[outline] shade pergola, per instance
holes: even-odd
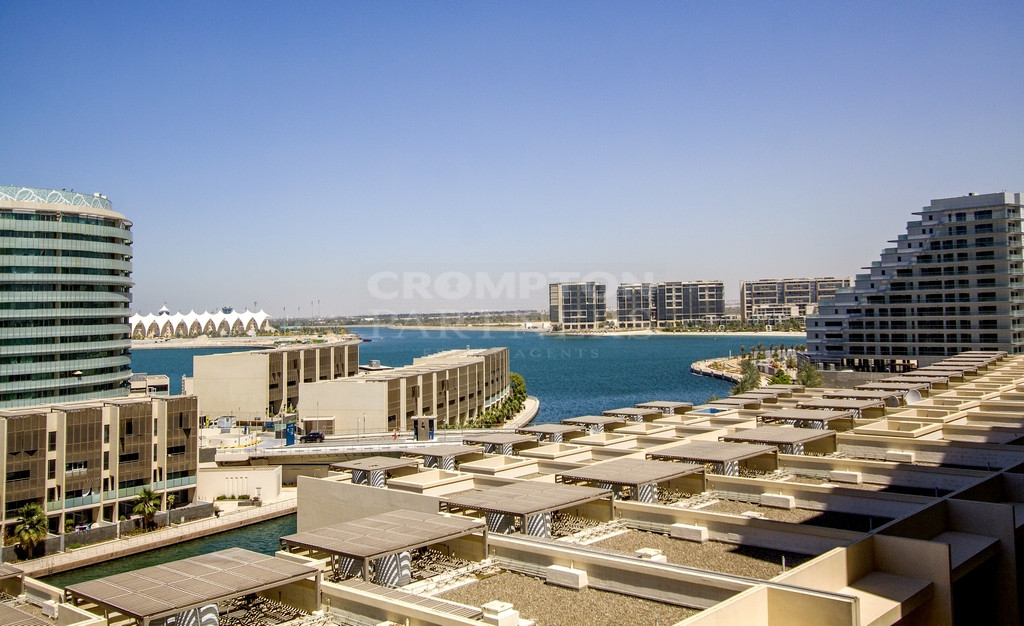
[[[9,564],[0,563],[0,580],[4,580],[17,577],[18,578],[23,577],[24,573],[20,568]]]
[[[822,398],[831,399],[875,400],[879,400],[892,407],[900,406],[901,402],[906,392],[893,390],[868,390],[845,389],[828,391],[822,393]]]
[[[865,417],[867,413],[872,413],[879,417],[885,414],[885,402],[881,400],[866,400],[835,398],[819,398],[817,399],[806,400],[797,403],[796,408],[810,409],[848,411],[853,411],[856,417]]]
[[[756,417],[762,424],[781,424],[792,425],[800,428],[821,429],[828,428],[839,431],[853,429],[855,413],[851,411],[808,409],[781,409],[763,413]]]
[[[481,446],[469,446],[457,445],[441,445],[425,447],[409,448],[401,450],[402,454],[410,456],[423,457],[424,467],[431,468],[438,468],[453,471],[455,467],[455,461],[460,457],[478,454],[482,454],[485,449]]]
[[[656,400],[654,401],[644,402],[636,404],[636,408],[643,408],[656,409],[667,415],[674,414],[681,414],[693,408],[693,402],[671,401],[664,401]]]
[[[403,454],[411,456],[428,457],[432,456],[434,457],[453,456],[455,457],[481,453],[484,449],[480,446],[476,446],[452,444],[453,445],[440,445],[425,447],[409,448],[399,451]]]
[[[566,484],[589,483],[605,488],[609,486],[629,487],[634,500],[650,502],[657,499],[656,490],[647,488],[666,482],[692,475],[700,475],[700,491],[703,491],[704,483],[703,476],[705,467],[701,464],[689,463],[679,463],[646,459],[622,458],[575,469],[556,474],[556,481]]]
[[[522,518],[525,533],[536,536],[551,536],[551,513],[564,509],[580,506],[606,498],[609,498],[609,507],[613,506],[609,489],[527,481],[488,488],[477,489],[441,498],[441,509],[449,512],[462,511],[477,511],[485,514],[489,531],[505,534],[511,532],[516,518]]]
[[[619,416],[606,415],[596,416],[587,415],[563,419],[561,424],[578,425],[585,426],[589,434],[595,434],[603,432],[606,430],[612,430],[616,427],[626,423],[625,417]]]
[[[973,363],[969,362],[961,363],[938,363],[925,367],[916,369],[915,371],[922,372],[926,372],[940,376],[947,376],[949,375],[962,376],[977,374],[979,368],[984,367],[984,364]]]
[[[486,433],[475,435],[463,435],[463,443],[468,445],[473,444],[482,444],[486,453],[497,453],[509,455],[513,453],[514,446],[530,443],[536,443],[538,439],[536,435],[513,433]]]
[[[555,443],[561,443],[566,434],[573,433],[585,432],[586,428],[580,425],[549,423],[521,427],[516,430],[520,433],[536,435],[541,439],[546,439]]]
[[[776,446],[780,453],[795,454],[802,454],[806,452],[827,454],[836,451],[836,432],[831,430],[817,429],[795,428],[783,426],[762,426],[752,429],[740,430],[730,435],[720,437],[721,441],[730,442],[764,444]]]
[[[355,560],[361,564],[363,580],[370,580],[370,561],[384,557],[405,552],[459,538],[483,531],[484,555],[487,551],[486,525],[480,520],[399,509],[384,513],[282,537],[280,541],[283,549],[289,551],[299,548],[329,553],[332,557],[332,566],[337,569],[335,562],[339,557]]]
[[[771,384],[759,389],[767,389],[782,390],[787,391],[791,393],[803,393],[805,390],[805,386],[798,384]]]
[[[155,621],[243,596],[257,593],[303,580],[314,579],[319,597],[320,571],[315,568],[239,548],[233,548],[67,586],[64,600],[76,604],[90,602],[101,608],[109,620],[110,613],[117,613],[146,626]]]
[[[917,379],[924,380],[931,382],[949,382],[949,376],[944,373],[931,372],[918,370],[913,370],[902,373],[897,377],[906,380],[913,380]],[[890,380],[888,377],[883,380]]]
[[[636,422],[651,420],[664,416],[663,412],[656,408],[623,407],[621,408],[603,411],[601,415],[610,416],[619,416],[624,417],[627,421]]]
[[[743,443],[733,443],[717,441],[693,441],[659,450],[648,452],[646,456],[652,459],[698,463],[713,467],[713,473],[728,475],[739,475],[739,463],[762,457],[776,470],[778,466],[777,449],[773,446]]]
[[[331,464],[331,470],[358,471],[390,471],[403,468],[418,466],[418,462],[412,459],[377,456],[368,457],[348,460]]]
[[[349,471],[352,475],[352,482],[356,484],[367,484],[377,487],[385,487],[388,473],[400,470],[406,470],[403,474],[416,473],[420,463],[416,459],[375,456],[368,457],[348,460],[331,464],[330,469],[334,471]]]
[[[902,383],[894,382],[872,382],[856,386],[856,389],[861,390],[901,391],[926,391],[930,388],[930,384],[925,382],[906,382]]]
[[[888,377],[874,382],[889,383],[906,383],[927,384],[929,389],[936,388],[944,389],[948,387],[949,382],[948,377],[931,375],[927,376],[923,375],[908,376],[902,374],[897,376]]]
[[[756,409],[761,405],[762,398],[758,397],[748,398],[743,398],[734,396],[729,397],[716,400],[707,403],[712,406],[726,407],[744,409]]]

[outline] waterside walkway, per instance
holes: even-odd
[[[718,358],[693,362],[690,367],[691,373],[698,375],[716,378],[728,381],[734,383],[738,383],[742,379],[742,375],[739,365],[739,358]]]
[[[17,562],[16,566],[24,571],[26,575],[37,578],[182,542],[285,516],[296,512],[297,493],[294,489],[284,490],[279,500],[256,507],[249,507],[215,517],[203,519],[162,528],[154,531],[78,548],[36,559]]]

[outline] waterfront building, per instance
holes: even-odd
[[[64,533],[68,526],[78,528],[117,521],[121,515],[130,516],[134,500],[142,489],[149,488],[160,494],[162,506],[172,494],[176,505],[183,505],[193,501],[198,460],[198,419],[196,398],[187,396],[166,396],[100,400],[7,409],[0,410],[0,469],[5,477],[0,494],[3,504],[1,523],[10,537],[20,508],[31,502],[44,506],[52,535]]]
[[[822,298],[834,296],[838,288],[852,286],[852,278],[823,277],[816,278],[761,279],[754,281],[740,281],[741,319],[745,322],[775,323],[796,318],[803,318],[815,312],[818,301]]]
[[[270,324],[270,315],[261,310],[253,313],[247,309],[239,314],[230,307],[225,307],[218,311],[197,313],[192,311],[186,314],[179,312],[171,314],[165,305],[157,313],[144,315],[134,314],[129,318],[132,337],[138,339],[152,338],[193,337],[202,335],[233,336],[243,335],[248,333],[269,332],[273,330]]]
[[[293,410],[299,406],[301,384],[332,380],[353,376],[358,372],[360,339],[346,337],[320,344],[292,345],[271,349],[197,356],[193,357],[193,376],[182,379],[184,392],[198,397],[199,414],[212,419],[227,414],[240,420],[261,421],[268,417]]]
[[[810,359],[823,367],[873,371],[897,371],[926,364],[969,350],[999,350],[1018,354],[1024,346],[1024,315],[1020,303],[1024,294],[1024,275],[1022,271],[1021,194],[1002,192],[934,200],[915,215],[920,217],[907,223],[906,233],[899,236],[868,269],[869,273],[857,275],[853,287],[838,290],[833,298],[820,301],[818,314],[807,319],[807,346]]]
[[[675,281],[671,282],[656,283],[654,292],[656,321],[659,327],[683,324],[694,322],[720,320],[725,312],[724,283],[720,281]]]
[[[650,328],[655,317],[654,285],[650,283],[624,283],[617,286],[617,323],[620,328]]]
[[[552,330],[563,331],[597,330],[603,326],[606,318],[606,285],[595,282],[575,282],[549,284],[549,311]]]
[[[0,186],[0,407],[17,407],[59,402],[126,396],[129,391],[130,363],[129,314],[132,266],[132,224],[122,215],[113,211],[106,196],[61,190]]]
[[[475,350],[471,349],[446,351],[414,359],[411,365],[392,369],[362,372],[357,376],[330,381],[305,382],[300,385],[302,401],[299,407],[299,417],[306,431],[318,431],[331,434],[412,430],[412,417],[434,416],[438,427],[453,427],[481,416],[486,409],[506,396],[510,392],[509,349],[504,347]]]

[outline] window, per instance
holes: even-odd
[[[106,425],[103,425],[103,443],[109,443],[110,426],[108,424],[104,424]]]
[[[51,459],[47,461],[47,479],[56,479],[56,459]]]
[[[6,482],[14,482],[18,481],[27,480],[30,478],[30,470],[26,470],[12,471],[7,472],[6,477]]]
[[[109,470],[109,452],[103,452],[103,470]]]
[[[54,431],[50,431],[48,434],[48,448],[47,446],[48,451],[56,451],[57,441],[57,433]]]
[[[65,473],[77,474],[82,473],[86,471],[88,463],[84,461],[79,461],[69,462],[65,464]]]
[[[129,419],[125,423],[125,435],[133,435],[134,425],[134,420]]]
[[[126,453],[119,455],[119,463],[137,462],[139,459],[139,453]]]

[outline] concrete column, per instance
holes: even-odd
[[[400,587],[408,584],[411,580],[411,555],[408,551],[381,557],[375,563],[374,583],[391,587]]]
[[[658,496],[658,487],[656,483],[652,483],[648,484],[637,486],[636,491],[634,495],[634,499],[639,502],[652,503],[657,502]]]
[[[526,534],[539,537],[547,538],[551,538],[551,513],[547,512],[526,516]]]
[[[488,531],[500,534],[511,534],[515,528],[515,516],[501,513],[488,512],[486,515],[486,520]]]

